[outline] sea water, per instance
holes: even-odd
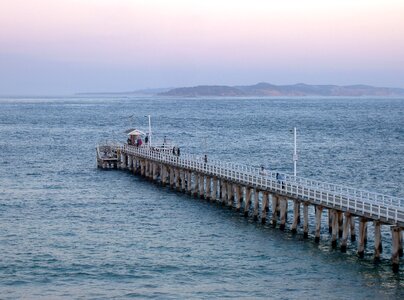
[[[178,144],[182,152],[239,163],[293,174],[293,128],[297,127],[298,176],[360,188],[400,197],[404,197],[403,168],[404,140],[404,98],[272,98],[260,99],[124,97],[46,97],[0,98],[0,299],[101,299],[156,298],[167,299],[214,298],[335,299],[404,298],[404,273],[392,274],[390,261],[391,240],[388,226],[383,226],[383,251],[381,264],[373,264],[372,224],[369,228],[369,239],[364,260],[356,256],[356,243],[349,243],[346,255],[331,248],[327,225],[324,218],[320,245],[313,242],[314,224],[312,211],[310,211],[310,239],[303,240],[301,226],[296,235],[256,223],[232,210],[164,188],[124,171],[102,171],[95,167],[95,147],[97,142],[108,140],[126,141],[125,129],[136,128],[147,131],[148,125],[146,114],[151,116],[154,143],[165,138]]]

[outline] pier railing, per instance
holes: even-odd
[[[284,195],[288,197],[310,202],[333,208],[345,210],[375,219],[382,219],[388,223],[404,225],[404,199],[366,191],[364,190],[299,177],[277,172],[265,171],[255,167],[216,160],[214,160],[187,154],[175,155],[170,151],[161,151],[157,148],[141,147],[130,146],[125,144],[119,148],[125,153],[178,167],[195,171],[212,176],[216,176],[222,179],[258,188],[258,189]]]

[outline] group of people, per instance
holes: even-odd
[[[139,147],[143,145],[143,141],[140,136],[134,135],[132,136],[130,136],[127,140],[128,145],[135,145],[133,146]],[[149,134],[147,132],[144,142],[146,146],[149,142]]]
[[[286,188],[285,187],[285,175],[277,172],[276,175],[276,179],[277,183],[282,185],[282,189]],[[266,171],[264,166],[261,166],[261,168],[259,172],[260,175],[264,176],[268,175],[267,171]]]
[[[127,140],[128,145],[133,145],[137,147],[140,147],[143,143],[142,139],[140,137],[136,139],[131,140],[133,139],[129,138]]]

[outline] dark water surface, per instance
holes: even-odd
[[[298,130],[298,175],[403,197],[404,99],[344,98],[200,99],[118,98],[2,98],[0,106],[0,299],[57,299],[188,298],[365,299],[404,298],[404,271],[393,275],[390,264],[390,235],[388,226],[383,227],[384,253],[380,265],[373,264],[372,226],[369,227],[369,240],[365,259],[361,260],[355,256],[356,243],[349,244],[347,255],[331,249],[325,221],[320,244],[315,244],[312,237],[304,241],[301,232],[295,235],[255,223],[242,217],[234,211],[171,191],[122,171],[100,171],[95,168],[95,144],[102,139],[125,140],[124,130],[130,127],[148,128],[144,115],[151,114],[156,140],[166,135],[181,145],[182,151],[249,164],[292,173],[293,135],[289,130],[296,126]],[[313,235],[313,221],[310,230]]]

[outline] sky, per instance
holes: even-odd
[[[367,84],[377,86],[404,87],[404,0],[174,0],[0,0],[0,95],[55,94],[73,94],[79,92],[106,92],[212,84],[227,85],[244,85],[266,82],[277,84],[305,83],[310,84]]]

